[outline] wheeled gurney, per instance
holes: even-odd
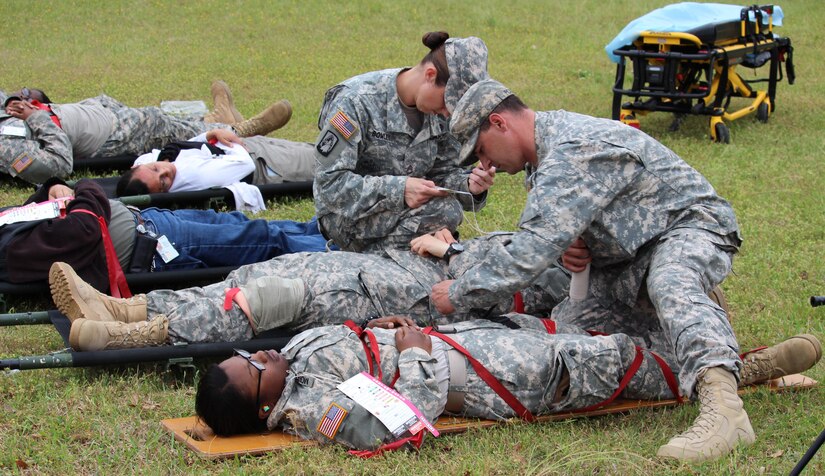
[[[673,112],[675,117],[670,129],[676,131],[687,114],[709,116],[710,138],[716,142],[730,143],[730,131],[725,124],[755,112],[759,121],[766,122],[774,110],[777,83],[783,79],[781,63],[785,62],[789,85],[795,81],[791,40],[773,34],[773,27],[781,25],[782,12],[780,7],[771,5],[740,7],[732,5],[687,3],[680,3],[659,9],[631,22],[606,48],[611,59],[618,63],[613,93],[612,118],[639,128],[638,117],[654,111]],[[769,76],[746,80],[739,73],[742,67],[755,70],[767,65]],[[632,64],[632,85],[625,87],[626,63]],[[732,98],[744,98],[748,100],[743,107],[732,107]],[[766,81],[768,88],[759,90],[753,84]],[[631,101],[623,102],[624,96],[629,96]]]

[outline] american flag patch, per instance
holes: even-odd
[[[317,428],[318,432],[333,440],[343,420],[347,416],[348,412],[335,403],[331,403],[321,420]]]
[[[330,119],[330,123],[341,133],[343,137],[347,140],[357,131],[357,126],[351,122],[347,115],[343,111],[339,111]]]
[[[24,153],[18,157],[16,161],[12,163],[12,167],[18,174],[25,170],[29,166],[34,162],[29,155]]]

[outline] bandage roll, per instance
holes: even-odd
[[[590,264],[587,264],[584,270],[580,272],[576,272],[572,273],[571,278],[569,292],[569,297],[571,301],[580,301],[585,299],[588,296],[589,282]]]

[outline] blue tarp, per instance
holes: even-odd
[[[725,4],[686,2],[662,7],[630,22],[604,49],[612,62],[619,63],[619,57],[613,54],[614,50],[630,44],[637,39],[640,33],[647,30],[665,32],[685,32],[709,24],[739,21],[743,6]],[[776,27],[782,25],[783,13],[780,6],[774,6],[773,23]],[[763,23],[767,24],[767,17],[763,16]],[[754,15],[751,11],[751,20]]]

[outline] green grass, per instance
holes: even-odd
[[[444,29],[458,36],[479,35],[490,49],[490,72],[537,110],[565,109],[609,118],[615,68],[601,49],[628,21],[669,2],[664,0],[458,2],[371,1],[339,2],[214,1],[188,2],[135,1],[37,2],[5,0],[0,9],[6,27],[0,50],[0,88],[43,87],[56,102],[68,102],[105,93],[133,106],[156,105],[162,100],[203,100],[210,104],[209,83],[222,78],[232,87],[239,110],[248,117],[280,98],[289,98],[295,110],[291,123],[274,135],[295,140],[315,140],[317,114],[325,90],[341,80],[364,71],[415,64],[426,52],[418,39],[427,30]],[[825,389],[778,395],[760,391],[744,399],[758,437],[755,444],[718,461],[699,465],[664,464],[653,457],[658,446],[690,424],[697,412],[696,405],[539,425],[516,424],[428,440],[420,452],[401,452],[366,461],[349,457],[341,448],[312,448],[218,462],[202,461],[161,430],[160,419],[193,415],[194,374],[165,371],[163,365],[144,365],[121,369],[66,369],[0,373],[0,472],[35,474],[301,473],[498,474],[787,474],[825,425]],[[734,204],[746,242],[724,287],[732,309],[733,324],[743,350],[805,331],[825,338],[825,310],[809,307],[808,296],[825,294],[825,133],[825,65],[821,60],[825,9],[819,0],[789,0],[782,4],[787,18],[779,33],[792,38],[796,51],[797,85],[779,84],[776,112],[765,125],[748,116],[731,124],[732,144],[720,145],[709,142],[706,118],[689,117],[678,133],[667,132],[670,118],[661,112],[641,118],[643,129],[676,151],[701,172]],[[482,230],[513,229],[523,204],[522,176],[508,177],[498,176],[487,207],[476,217]],[[47,326],[0,328],[0,356],[42,354],[61,347],[59,336]],[[307,220],[314,213],[310,200],[273,202],[265,217]],[[0,182],[0,204],[15,204],[27,197],[28,188],[7,180]],[[50,303],[12,300],[16,310],[43,309]],[[809,475],[825,472],[825,452],[808,465]],[[814,379],[825,380],[822,364],[808,372]],[[476,234],[465,224],[464,237]]]

